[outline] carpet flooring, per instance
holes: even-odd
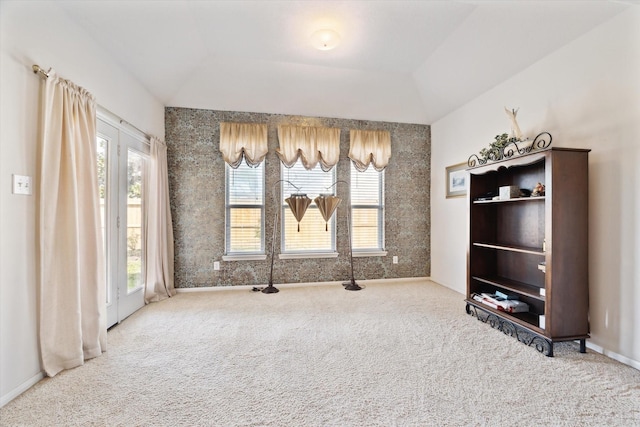
[[[516,426],[640,426],[640,371],[589,350],[581,355],[575,342],[557,344],[552,359],[465,314],[463,296],[427,280],[369,283],[363,291],[350,292],[337,285],[280,288],[282,292],[270,295],[237,289],[197,293],[183,293],[161,302],[148,305],[108,332],[109,351],[81,366],[44,380],[0,409],[1,426]]]

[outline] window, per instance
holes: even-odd
[[[320,194],[335,194],[335,186],[331,187],[335,180],[335,167],[327,172],[323,171],[319,164],[312,170],[306,170],[299,159],[291,169],[281,165],[282,192],[283,196],[281,209],[282,215],[282,253],[286,254],[297,253],[309,256],[324,254],[336,254],[335,223],[335,214],[331,217],[326,230],[325,221],[314,202],[309,206],[300,224],[300,229],[298,233],[298,223],[285,200],[292,194],[299,193],[304,193],[312,200]],[[290,182],[301,189],[299,191],[286,181]]]
[[[226,246],[225,250],[227,255],[249,255],[264,254],[264,163],[260,163],[257,167],[249,167],[243,161],[235,170],[226,163],[226,219],[225,223],[226,231]]]
[[[362,253],[371,252],[384,252],[384,171],[378,173],[372,166],[363,172],[359,172],[351,162],[351,193],[352,215],[353,245],[353,251]]]

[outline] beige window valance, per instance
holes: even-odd
[[[236,168],[241,164],[243,157],[248,165],[252,167],[259,165],[264,159],[268,151],[267,134],[267,124],[253,123],[242,123],[220,122],[220,150],[223,155],[224,161],[229,164],[232,168]]]
[[[380,171],[384,170],[388,165],[391,154],[391,149],[390,132],[381,130],[352,130],[350,132],[350,149],[348,157],[352,160],[357,170],[362,172],[368,168],[369,164],[373,164],[375,170]]]
[[[339,159],[340,129],[336,128],[284,125],[278,125],[279,148],[275,151],[285,166],[292,167],[300,157],[305,168],[309,170],[314,169],[319,162],[323,171],[327,171],[337,164]]]

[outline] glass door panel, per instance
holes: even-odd
[[[103,234],[105,275],[106,291],[107,321],[108,328],[118,322],[117,285],[118,251],[118,229],[117,225],[118,209],[117,197],[118,189],[118,160],[117,151],[119,134],[118,129],[102,121],[97,120],[96,155],[100,204],[101,223]]]
[[[127,293],[131,293],[142,287],[144,283],[143,268],[143,230],[142,226],[143,222],[143,209],[142,202],[143,186],[144,166],[145,158],[141,155],[132,150],[128,150],[127,201]]]
[[[119,254],[122,266],[118,273],[119,277],[118,296],[118,315],[120,320],[125,318],[144,305],[144,286],[145,282],[144,253],[145,230],[144,223],[145,219],[144,208],[145,189],[144,185],[145,168],[148,157],[149,146],[126,132],[120,132],[121,153],[120,158],[120,195],[119,199],[120,233],[119,238],[121,249]]]
[[[105,277],[107,277],[107,256],[108,252],[107,243],[107,226],[106,222],[107,218],[107,188],[108,152],[108,140],[98,135],[97,140],[97,169],[100,201],[99,203],[100,209],[101,227],[103,242],[103,252],[105,259],[104,265],[105,267]],[[109,304],[112,300],[111,292],[107,288],[106,297],[106,303]]]

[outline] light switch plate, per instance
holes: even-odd
[[[22,175],[13,174],[13,194],[28,195],[32,195],[31,177]]]

